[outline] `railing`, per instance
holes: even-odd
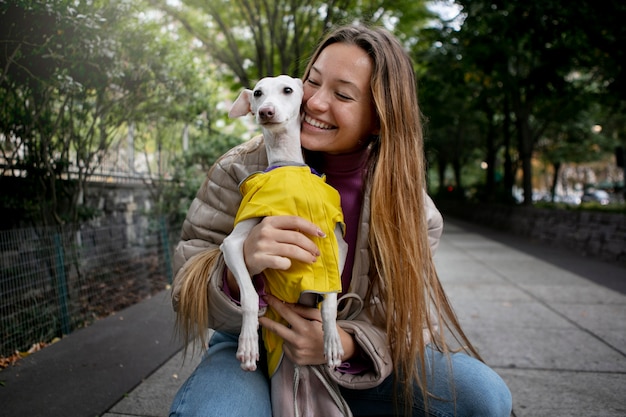
[[[167,181],[171,178],[167,176],[163,177],[145,172],[133,172],[126,170],[108,170],[100,168],[87,175],[87,181],[91,182],[114,183],[122,183],[151,184],[160,181]],[[2,158],[0,158],[0,175],[22,178],[28,176],[28,171],[23,169],[13,168],[11,166],[1,163]],[[85,175],[85,172],[81,173],[76,169],[70,169],[59,176],[60,180],[78,179],[80,175]]]
[[[85,326],[95,320],[131,305],[165,288],[171,282],[170,247],[170,237],[164,221],[155,221],[147,226],[127,225],[102,228],[85,225],[78,227],[55,227],[19,229],[0,232],[0,356],[8,356],[19,350],[27,350],[33,343],[46,342]]]

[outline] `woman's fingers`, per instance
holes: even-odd
[[[270,224],[279,229],[287,229],[296,230],[308,235],[313,236],[324,237],[325,235],[321,229],[318,226],[303,218],[298,216],[270,216],[263,219],[261,223],[265,223]]]
[[[321,315],[318,309],[295,304],[284,303],[271,295],[267,295],[266,300],[288,324],[287,326],[264,317],[260,317],[259,321],[262,326],[281,337],[285,342],[283,346],[285,352],[293,362],[302,365],[323,364],[325,360],[323,346],[323,332],[321,320]]]
[[[291,265],[291,260],[309,263],[315,262],[319,254],[319,250],[309,236],[324,236],[323,232],[314,224],[296,216],[274,216],[264,218],[258,225],[253,228],[244,244],[244,259],[251,275],[257,274],[268,268],[283,270],[288,269]]]
[[[291,325],[291,328],[299,327],[299,328],[307,324],[311,321],[316,321],[321,323],[321,313],[319,309],[315,307],[309,307],[299,304],[292,304],[283,302],[269,293],[266,297],[266,301],[275,309],[277,313]]]
[[[324,353],[324,344],[323,327],[321,321],[321,314],[318,309],[297,304],[284,303],[272,295],[268,295],[264,298],[288,324],[284,325],[265,317],[259,317],[260,325],[281,337],[285,342],[283,346],[286,355],[295,363],[301,365],[313,365],[327,363]],[[357,348],[353,337],[338,326],[344,352],[343,360],[351,358],[355,353]]]

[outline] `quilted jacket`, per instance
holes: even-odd
[[[176,248],[173,261],[175,276],[172,292],[173,305],[176,311],[181,284],[185,277],[185,268],[190,258],[208,249],[216,249],[233,228],[234,219],[242,199],[238,185],[252,173],[264,170],[267,166],[267,156],[261,135],[234,148],[219,159],[209,172],[207,178],[190,206],[182,228],[181,239]],[[331,375],[340,386],[353,389],[367,389],[378,385],[391,374],[393,367],[384,329],[385,321],[373,306],[379,300],[374,296],[370,305],[363,306],[369,283],[368,275],[370,262],[368,244],[370,197],[366,189],[361,215],[361,227],[358,234],[356,251],[350,287],[340,302],[337,322],[340,327],[352,335],[372,364],[369,370],[355,375],[335,370]],[[209,327],[216,330],[238,334],[241,327],[241,308],[222,291],[225,264],[221,256],[208,278]],[[429,243],[434,254],[443,229],[443,218],[430,198],[426,195]]]

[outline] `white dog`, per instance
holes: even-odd
[[[236,217],[234,230],[223,242],[220,248],[228,267],[233,274],[240,288],[240,299],[243,315],[237,355],[243,369],[253,371],[259,358],[258,341],[258,325],[259,299],[244,261],[243,244],[250,231],[263,217],[271,215],[297,215],[308,219],[321,228],[327,236],[322,238],[311,237],[321,250],[321,257],[312,265],[293,261],[288,271],[265,270],[267,291],[285,302],[315,305],[321,300],[321,311],[324,335],[324,348],[328,366],[333,369],[340,364],[343,350],[336,324],[337,295],[341,290],[341,272],[344,266],[347,248],[342,236],[344,227],[338,192],[325,183],[324,178],[312,172],[304,163],[300,141],[301,116],[300,111],[303,94],[302,81],[285,75],[260,80],[253,90],[243,90],[229,112],[229,117],[238,117],[251,113],[262,128],[268,157],[268,170],[249,176],[240,186],[244,198]],[[315,367],[297,367],[283,357],[282,339],[263,328],[263,336],[268,352],[268,366],[272,382],[272,399],[274,415],[294,415],[294,404],[288,400],[298,401],[298,382]],[[270,318],[288,324],[270,308],[266,313]],[[335,405],[342,409],[341,400],[329,389]],[[321,378],[319,369],[312,370],[327,388],[329,381]],[[300,411],[296,403],[295,414],[317,412],[308,410]],[[275,383],[275,379],[286,379],[291,371],[291,380]],[[288,370],[277,371],[285,361]],[[285,398],[284,392],[292,392],[292,399]],[[344,414],[350,413],[344,401]],[[310,395],[305,395],[301,400],[306,401]],[[297,380],[293,381],[294,370]],[[291,410],[283,410],[290,405]],[[319,384],[320,380],[309,385]]]

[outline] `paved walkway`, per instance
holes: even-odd
[[[626,268],[586,259],[576,255],[449,219],[436,258],[441,279],[464,327],[487,361],[507,382],[513,394],[514,417],[626,416]],[[156,339],[161,341],[157,346],[167,345],[168,359],[163,359],[166,353],[153,354],[142,347],[135,348],[124,345],[117,350],[119,358],[109,366],[119,368],[119,364],[150,359],[156,370],[137,377],[135,386],[109,389],[109,405],[104,408],[105,400],[98,403],[103,417],[165,417],[173,395],[197,363],[197,358],[183,361],[177,344],[163,342],[170,339],[173,317],[167,301],[167,293],[163,293],[132,310],[118,315],[126,318],[123,332],[136,331],[136,338],[153,350],[145,340]],[[33,388],[28,385],[32,363],[24,363],[22,383],[11,374],[0,373],[0,381],[5,381],[3,389],[0,385],[0,416],[56,415],[50,412],[40,413],[39,402],[47,402],[47,411],[62,408],[59,403],[74,403],[80,395],[85,403],[94,397],[93,388],[81,391],[79,385],[66,382],[77,376],[62,374],[66,381],[54,380]],[[159,316],[152,324],[160,336],[142,337],[136,318],[151,314]],[[93,365],[94,370],[81,375],[83,385],[101,379],[104,371]],[[28,398],[32,412],[16,414],[17,406]],[[67,407],[65,415],[87,416],[96,415]],[[38,367],[43,367],[44,355],[52,346],[32,356],[42,355]],[[80,352],[75,356],[76,366],[85,366]],[[56,385],[56,396],[50,387],[43,396],[44,385]],[[72,335],[57,344],[59,348],[76,336]],[[112,343],[110,339],[102,341],[101,350]],[[98,347],[84,346],[99,355]],[[133,356],[139,359],[128,359],[135,349],[140,349]],[[147,313],[148,309],[162,309],[157,313]],[[98,323],[84,331],[92,332]],[[85,342],[76,338],[77,346]]]
[[[103,414],[156,369],[168,361],[181,349],[181,345],[173,337],[174,315],[171,308],[168,292],[164,291],[151,298],[72,333],[56,343],[19,361],[16,366],[0,371],[0,417],[92,417]],[[176,391],[177,381],[168,386],[164,379],[159,396],[167,396],[169,391]],[[162,410],[152,414],[136,414],[141,415],[166,415]]]

